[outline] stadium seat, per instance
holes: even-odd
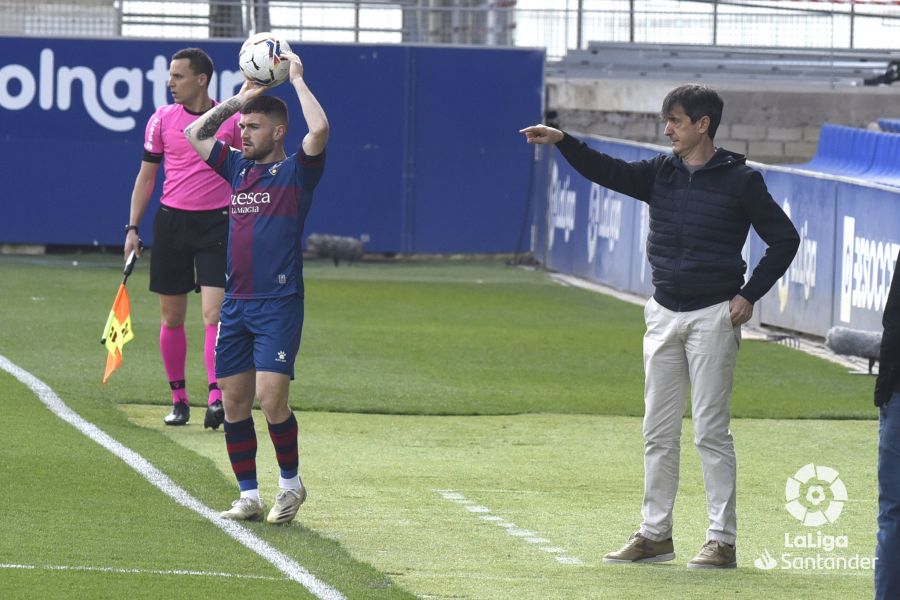
[[[798,168],[838,175],[858,177],[867,172],[873,165],[876,145],[879,137],[885,135],[877,132],[827,123],[821,127],[819,142],[815,156],[807,163],[792,165]]]
[[[900,133],[900,119],[891,119],[886,118],[878,120],[878,124],[881,130],[885,132],[894,133]]]
[[[861,177],[874,182],[892,186],[900,187],[900,135],[893,133],[880,133],[876,143],[873,163],[869,170],[862,174]]]

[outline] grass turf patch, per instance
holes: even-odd
[[[0,480],[3,484],[0,506],[0,598],[157,598],[175,595],[180,598],[209,598],[281,597],[286,593],[298,598],[314,598],[297,583],[285,580],[275,567],[231,538],[201,516],[180,506],[109,452],[52,414],[32,393],[6,373],[0,371],[0,395],[4,400],[4,419],[0,426]],[[386,575],[352,559],[337,542],[299,525],[280,527],[251,524],[250,530],[297,561],[315,575],[353,598],[409,599]],[[230,481],[208,460],[176,444],[158,432],[136,427],[125,419],[116,405],[106,402],[92,410],[94,423],[119,441],[142,454],[207,506],[226,506],[236,496]],[[178,574],[174,571],[227,574],[232,576]],[[34,568],[8,568],[11,564]]]
[[[335,268],[325,261],[307,263],[306,321],[291,405],[308,410],[411,414],[511,414],[536,412],[636,415],[643,414],[641,340],[644,329],[641,308],[591,292],[558,286],[541,272],[507,267],[497,260],[367,264]],[[97,342],[118,284],[121,264],[117,257],[85,256],[73,267],[71,257],[0,257],[0,324],[0,352],[16,358],[23,367],[46,374],[50,383],[70,396],[168,406],[169,393],[158,351],[158,301],[147,290],[147,263],[142,261],[129,283],[135,340],[125,347],[124,363],[105,388],[98,385],[106,354]],[[734,416],[766,418],[875,418],[871,378],[849,375],[840,367],[784,347],[760,342],[745,342],[738,357],[733,405]],[[206,376],[201,359],[203,332],[197,296],[191,296],[188,318],[188,389],[194,404],[202,406],[206,395]]]
[[[684,421],[681,485],[675,511],[676,562],[657,565],[602,566],[601,555],[621,546],[639,524],[643,466],[640,419],[632,417],[549,415],[454,417],[370,415],[300,412],[302,473],[311,495],[299,514],[304,525],[338,540],[355,557],[364,558],[420,597],[501,599],[588,598],[694,598],[750,597],[771,599],[822,598],[864,597],[872,594],[871,568],[833,568],[834,562],[856,556],[872,563],[874,548],[876,422],[869,421],[775,420],[742,419],[733,421],[738,459],[739,569],[726,572],[697,572],[684,567],[704,542],[707,519],[699,461],[693,448],[690,421]],[[850,497],[837,522],[817,528],[804,527],[785,511],[785,481],[809,462],[837,469]],[[223,473],[231,473],[222,441],[187,428],[164,428],[154,407],[128,405],[123,407],[134,422],[159,430],[193,452],[209,457]],[[847,536],[848,547],[826,550],[785,547],[785,534],[791,539],[817,533]],[[261,441],[258,462],[261,487],[267,497],[273,494],[278,477],[271,445]],[[779,562],[772,571],[756,569],[753,562],[767,552]],[[819,554],[821,569],[796,568],[797,561],[814,561]],[[255,413],[259,440],[266,435],[263,415]],[[556,557],[579,560],[580,564],[561,564]]]

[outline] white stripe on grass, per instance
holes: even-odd
[[[164,575],[214,577],[242,579],[286,581],[286,577],[275,577],[256,575],[206,571],[186,570],[161,570],[130,568],[123,568],[88,566],[40,565],[0,563],[0,569],[64,571],[95,572],[118,574],[139,574]]]
[[[0,355],[0,368],[12,375],[31,390],[51,412],[112,453],[176,502],[200,515],[237,541],[273,565],[290,579],[299,583],[315,596],[323,600],[346,600],[340,592],[317,578],[301,565],[257,536],[252,532],[238,523],[220,517],[218,513],[197,500],[141,455],[128,448],[79,415],[64,403],[51,388],[36,377]]]
[[[564,548],[552,546],[549,540],[537,536],[536,532],[520,528],[514,523],[507,521],[501,517],[491,514],[491,510],[468,499],[462,494],[453,490],[433,490],[446,500],[460,504],[470,512],[481,513],[478,518],[504,529],[508,535],[522,539],[529,543],[538,545],[540,550],[554,555],[555,560],[561,564],[570,565],[583,565],[581,558],[562,555]]]

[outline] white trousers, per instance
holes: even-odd
[[[657,541],[672,537],[674,503],[679,481],[680,443],[686,396],[690,388],[695,445],[700,456],[706,493],[709,524],[707,539],[734,544],[736,537],[736,460],[730,427],[730,407],[734,369],[741,336],[740,326],[732,327],[728,301],[695,311],[674,312],[662,307],[652,297],[645,307],[646,332],[643,344],[645,379],[645,414],[643,423],[645,484],[640,533],[646,537]]]

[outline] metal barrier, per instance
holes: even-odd
[[[570,50],[563,59],[548,66],[548,76],[630,79],[639,78],[667,78],[676,80],[713,79],[717,81],[735,81],[760,80],[770,82],[851,85],[861,85],[886,73],[893,61],[900,61],[900,51],[876,51],[828,49],[776,48],[633,43],[591,42],[586,50]]]
[[[569,50],[585,49],[588,40],[661,44],[746,45],[833,48],[900,48],[900,7],[895,0],[837,2],[826,5],[805,2],[729,0],[604,0],[600,2],[565,2],[566,8],[551,0],[303,0],[0,0],[0,35],[183,38],[241,38],[253,31],[273,30],[293,41],[507,45],[546,48],[548,58],[561,58]]]

